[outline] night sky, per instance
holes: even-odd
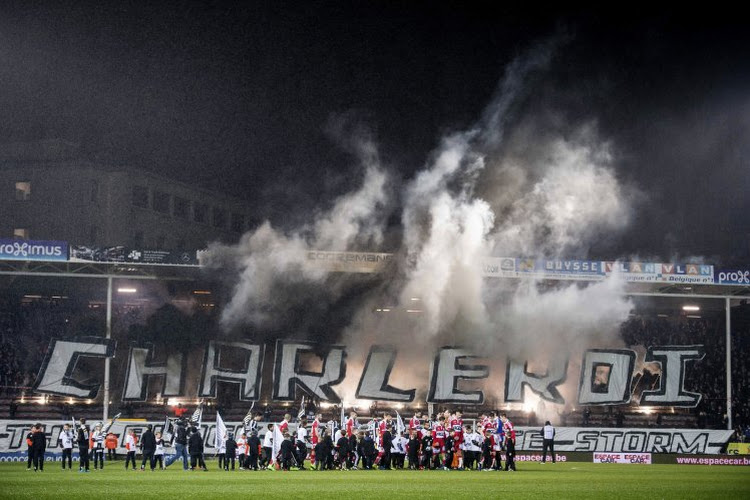
[[[366,128],[377,141],[384,162],[397,177],[409,179],[419,170],[444,134],[470,126],[488,103],[509,61],[537,41],[563,32],[566,39],[548,71],[537,77],[523,107],[526,112],[552,116],[560,131],[595,122],[601,136],[612,144],[618,178],[642,192],[629,230],[592,250],[592,257],[613,257],[635,253],[671,260],[703,255],[710,263],[750,263],[750,37],[743,16],[729,13],[689,15],[661,12],[612,14],[512,9],[489,2],[265,2],[239,7],[220,4],[108,2],[4,2],[0,9],[0,143],[59,137],[79,143],[84,157],[109,163],[135,166],[244,197],[256,205],[259,219],[268,218],[279,227],[294,227],[357,182],[361,173],[342,136]]]

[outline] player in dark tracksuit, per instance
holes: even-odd
[[[455,432],[451,431],[446,438],[445,443],[445,460],[444,467],[450,469],[452,468],[452,464],[455,452]]]
[[[234,439],[234,435],[230,432],[226,441],[225,446],[226,450],[225,454],[224,467],[224,471],[229,470],[229,463],[231,460],[231,470],[235,470],[236,453],[237,449],[237,443]]]
[[[376,454],[375,442],[369,432],[366,432],[363,438],[360,439],[358,449],[360,450],[359,452],[362,459],[362,465],[364,469],[372,469],[374,462]]]
[[[86,420],[82,418],[80,420],[77,432],[77,442],[79,449],[79,472],[89,472],[89,438],[90,432],[89,428],[86,424]]]
[[[33,440],[32,440],[35,429],[33,425],[26,437],[27,449],[27,470],[31,470],[33,459],[33,453],[32,446]]]
[[[191,470],[195,470],[195,467],[198,466],[202,468],[202,470],[207,471],[203,456],[204,449],[203,440],[197,428],[191,428],[191,434],[188,442],[188,446],[191,463]]]
[[[391,451],[393,444],[392,436],[390,431],[387,427],[381,436],[382,440],[383,456],[382,455],[381,463],[379,469],[384,470],[391,470]]]
[[[429,469],[431,464],[432,454],[432,437],[430,433],[423,435],[421,442],[422,459],[421,468],[425,469]]]
[[[155,467],[154,454],[156,447],[156,439],[152,429],[152,425],[149,424],[146,431],[143,434],[140,441],[140,445],[142,450],[142,462],[140,468],[143,471],[147,462],[153,472]]]
[[[261,442],[257,434],[257,431],[253,431],[247,441],[248,457],[247,456],[246,468],[258,471],[259,451]]]
[[[46,449],[46,436],[42,429],[41,425],[37,424],[35,427],[35,431],[32,436],[32,450],[34,470],[43,471],[44,465],[44,456]]]
[[[409,439],[407,446],[407,450],[409,463],[409,469],[418,469],[419,467],[418,461],[420,445],[420,441],[416,431],[412,430]]]
[[[280,463],[282,470],[288,471],[294,461],[294,457],[296,450],[295,444],[291,441],[291,437],[288,433],[284,435],[284,439],[281,444],[280,451]]]
[[[338,461],[342,470],[347,468],[347,459],[349,452],[348,448],[349,444],[348,438],[342,433],[336,444],[337,458]]]
[[[348,468],[356,468],[358,464],[357,456],[358,444],[356,435],[354,433],[348,437],[349,444],[348,445],[348,457],[347,464]]]

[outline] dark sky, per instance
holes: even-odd
[[[593,120],[615,149],[618,176],[645,192],[633,226],[623,237],[602,247],[601,252],[635,252],[667,258],[700,254],[724,263],[750,260],[750,50],[750,36],[741,16],[728,13],[677,16],[669,11],[619,14],[531,10],[497,7],[498,2],[266,2],[237,7],[218,3],[63,2],[2,3],[0,15],[0,143],[60,137],[80,143],[85,155],[112,163],[133,165],[246,197],[257,205],[259,214],[282,226],[295,224],[314,209],[352,186],[354,160],[330,133],[332,123],[346,122],[370,128],[388,165],[406,179],[421,167],[443,133],[471,125],[489,100],[508,62],[535,41],[562,30],[572,35],[526,105],[554,109],[571,127]]]

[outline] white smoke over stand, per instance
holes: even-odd
[[[522,117],[523,102],[533,93],[533,82],[550,64],[556,48],[555,40],[539,45],[510,64],[495,96],[474,128],[446,136],[423,169],[402,189],[402,235],[397,262],[382,285],[372,288],[342,337],[349,349],[350,374],[339,389],[345,399],[352,400],[358,372],[372,342],[396,344],[400,353],[390,383],[406,388],[423,386],[414,380],[426,381],[432,355],[438,346],[452,344],[475,348],[492,367],[490,387],[502,389],[500,367],[507,356],[522,360],[529,356],[575,355],[577,351],[593,344],[618,345],[618,327],[632,307],[622,296],[624,282],[616,277],[590,286],[575,285],[550,287],[533,281],[489,280],[482,276],[481,259],[488,256],[520,256],[530,258],[565,256],[583,259],[592,243],[627,226],[633,193],[618,181],[607,143],[598,139],[595,124],[562,135],[539,117]],[[267,224],[246,235],[237,247],[213,246],[219,262],[231,261],[240,270],[232,298],[223,312],[224,325],[268,326],[290,301],[306,299],[276,293],[280,286],[298,283],[325,283],[328,273],[305,260],[308,250],[379,250],[390,203],[386,187],[389,182],[373,143],[365,142],[359,152],[366,173],[361,188],[339,199],[306,227],[284,235]]]

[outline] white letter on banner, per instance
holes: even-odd
[[[462,360],[477,359],[477,356],[461,348],[451,347],[442,347],[434,360],[431,371],[429,395],[427,401],[433,403],[467,403],[482,404],[484,400],[483,391],[464,391],[457,389],[460,379],[483,379],[489,376],[489,367],[481,365],[475,366],[462,364]]]
[[[145,347],[131,346],[128,360],[128,364],[122,396],[122,401],[146,401],[150,376],[163,376],[161,391],[162,397],[180,396],[182,391],[183,369],[183,354],[179,353],[169,355],[165,364],[153,363],[153,346],[149,345]]]
[[[295,342],[285,342],[278,339],[276,346],[274,369],[274,380],[273,399],[291,401],[296,400],[296,387],[299,387],[312,396],[328,402],[340,402],[340,398],[330,387],[339,383],[344,379],[346,370],[345,359],[346,355],[343,346],[327,346],[328,351],[325,356],[316,353],[317,343],[299,341]],[[299,370],[299,356],[306,353],[316,354],[323,360],[322,372],[318,373]]]
[[[79,358],[84,357],[104,358],[113,356],[116,344],[114,341],[99,337],[82,337],[69,340],[60,340],[52,339],[33,388],[35,392],[47,393],[66,396],[93,398],[98,394],[99,384],[83,384],[72,377]]]
[[[403,390],[390,386],[388,382],[397,354],[395,347],[391,346],[381,346],[373,345],[370,350],[356,393],[356,398],[400,402],[411,402],[415,400],[416,389]]]
[[[582,367],[579,391],[578,403],[589,405],[612,405],[629,403],[631,396],[630,387],[636,356],[635,351],[622,349],[593,349],[585,351]],[[597,385],[597,369],[601,367],[606,367],[609,371],[606,382]]]
[[[260,394],[260,386],[262,374],[263,355],[264,351],[263,346],[241,342],[228,342],[210,341],[204,358],[199,397],[217,398],[217,382],[223,382],[239,384],[239,400],[244,401],[258,401]],[[225,368],[220,368],[221,360],[220,354],[223,348],[244,351],[246,355],[243,368],[239,370],[233,370]]]
[[[645,358],[645,362],[658,362],[661,366],[660,389],[643,391],[640,403],[642,405],[665,406],[696,407],[703,396],[699,393],[688,392],[684,387],[686,366],[687,361],[694,360],[700,360],[704,358],[705,352],[702,345],[694,346],[675,346],[649,347]]]
[[[556,388],[556,386],[561,384],[566,380],[568,362],[566,358],[564,361],[552,361],[546,374],[541,376],[527,371],[528,362],[523,364],[510,360],[507,363],[505,383],[505,400],[508,402],[524,402],[524,395],[523,386],[528,385],[531,390],[545,400],[559,404],[564,404],[565,400]]]

